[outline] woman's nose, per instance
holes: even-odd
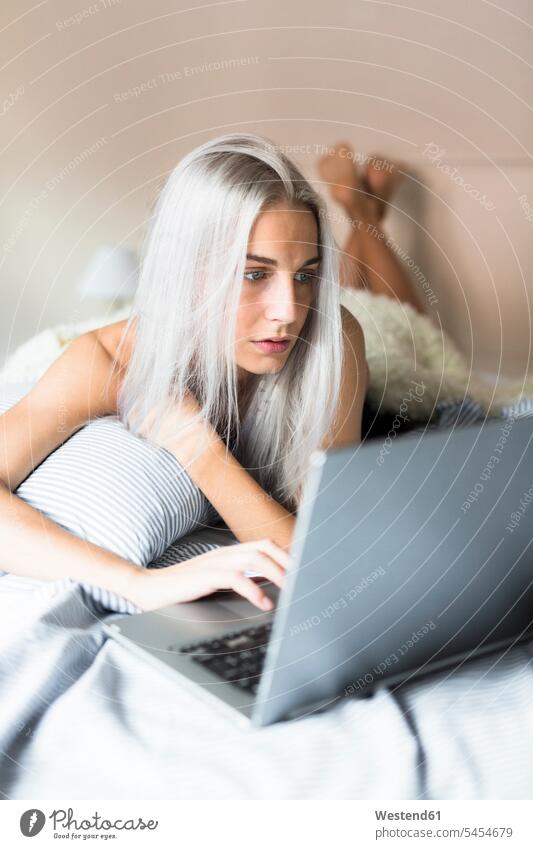
[[[287,324],[292,323],[296,317],[296,305],[294,283],[291,275],[282,275],[280,274],[274,285],[270,287],[268,293],[266,293],[266,317],[270,320],[275,320],[282,321]]]

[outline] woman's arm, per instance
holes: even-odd
[[[249,542],[265,538],[271,540],[284,550],[289,551],[296,519],[284,507],[269,496],[232,454],[226,451],[226,446],[218,435],[214,435],[209,449],[185,465],[190,476],[196,483],[240,542]]]
[[[285,551],[289,551],[296,520],[284,507],[270,497],[226,448],[219,436],[208,426],[202,425],[203,431],[197,433],[200,439],[208,429],[208,444],[203,452],[196,451],[193,435],[189,444],[182,439],[178,447],[168,442],[164,446],[183,464],[190,476],[196,483],[240,542],[247,542],[264,538],[271,539]],[[341,395],[336,422],[322,445],[323,450],[360,442],[362,412],[367,383],[367,367],[362,329],[353,315],[342,306],[342,319],[345,348]]]
[[[49,454],[92,418],[115,413],[120,368],[113,370],[113,358],[106,346],[109,336],[117,333],[117,325],[85,334],[71,344],[25,397],[0,417],[0,568],[14,574],[49,580],[64,578],[93,583],[125,596],[128,583],[138,571],[137,566],[100,547],[82,540],[60,527],[16,496],[13,491]]]
[[[107,327],[79,336],[52,365],[26,396],[0,417],[0,480],[12,491],[54,450],[92,418],[112,414],[116,411],[116,397],[118,388],[119,372],[112,372],[113,357],[102,341],[106,336]]]
[[[151,441],[169,451],[185,469],[190,477],[202,491],[241,543],[270,539],[285,551],[289,549],[295,522],[293,515],[268,495],[249,473],[230,452],[214,428],[199,415],[200,408],[195,398],[188,396],[179,404],[166,411],[156,424],[151,413],[140,429],[140,435],[148,434]]]

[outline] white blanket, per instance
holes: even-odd
[[[533,781],[533,647],[529,644],[467,663],[452,674],[443,672],[393,690],[383,689],[367,700],[345,699],[330,711],[263,729],[244,729],[168,675],[158,671],[109,638],[102,631],[103,620],[79,586],[67,580],[50,583],[21,578],[0,578],[0,790],[4,799],[208,798],[213,799],[389,799],[530,798]]]
[[[347,700],[329,713],[260,730],[245,730],[175,681],[143,662],[103,634],[102,625],[81,589],[67,581],[44,585],[25,579],[0,579],[0,751],[0,788],[5,799],[97,798],[207,798],[211,799],[320,798],[414,798],[418,795],[417,745],[395,700],[385,692],[368,701]]]

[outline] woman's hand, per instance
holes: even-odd
[[[290,556],[269,539],[263,540],[225,546],[165,568],[143,570],[134,576],[126,595],[135,605],[146,611],[153,610],[176,603],[192,601],[222,589],[233,590],[262,610],[272,610],[273,603],[257,583],[243,573],[251,570],[258,573],[282,588],[285,581],[285,571],[290,565]]]

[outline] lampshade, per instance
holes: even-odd
[[[102,246],[96,251],[84,272],[77,287],[79,293],[82,297],[111,300],[127,300],[133,297],[137,286],[138,278],[138,261],[136,253],[131,248],[107,246]]]

